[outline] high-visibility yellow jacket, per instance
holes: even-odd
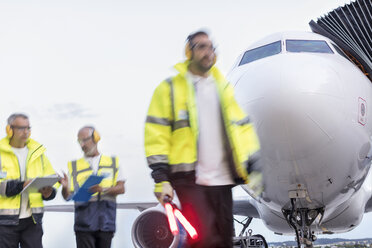
[[[100,194],[95,193],[89,202],[75,202],[75,216],[74,231],[81,231],[90,232],[99,231],[114,232],[116,228],[115,222],[116,218],[116,197],[114,196],[106,195],[104,192]],[[89,176],[95,173],[89,163],[83,158],[77,160],[68,162],[68,168],[70,176],[70,191],[75,192],[82,186]],[[100,161],[98,166],[97,175],[103,175],[105,176],[99,185],[104,188],[116,186],[118,174],[119,166],[117,157],[112,157],[101,155]]]
[[[188,68],[188,60],[183,63],[180,63],[175,66],[179,73],[175,76],[162,82],[155,90],[149,107],[145,125],[145,150],[148,164],[153,171],[152,175],[156,183],[163,181],[169,181],[170,177],[176,173],[185,173],[194,172],[198,157],[197,151],[198,137],[199,133],[197,108],[195,98],[195,89],[193,83],[188,80],[186,76]],[[260,148],[259,141],[253,126],[248,117],[240,108],[235,99],[233,89],[216,67],[212,66],[210,72],[215,80],[224,126],[225,135],[228,142],[227,152],[229,159],[229,165],[230,171],[235,183],[248,183],[249,178],[246,167],[249,158],[258,152]]]
[[[70,191],[73,193],[81,187],[88,177],[94,173],[89,163],[84,158],[80,158],[80,159],[73,161],[68,162],[68,168],[70,176]],[[119,170],[118,159],[117,157],[112,157],[104,155],[101,155],[97,175],[103,175],[105,176],[99,185],[104,188],[107,188],[115,186],[117,182],[118,170]],[[94,197],[97,193],[93,195]]]
[[[11,141],[7,137],[0,140],[0,171],[6,172],[6,178],[0,180],[1,184],[0,189],[0,225],[17,225],[19,220],[20,207],[21,203],[21,193],[10,197],[6,196],[6,182],[10,180],[17,180],[21,181],[21,176],[19,163],[17,157],[13,152],[9,142]],[[41,177],[56,174],[50,162],[44,153],[46,149],[41,144],[30,138],[27,143],[28,153],[26,161],[26,171],[25,180],[37,177]],[[41,223],[43,215],[43,199],[41,193],[29,193],[29,205],[31,209],[34,222]]]

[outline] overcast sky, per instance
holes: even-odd
[[[83,156],[76,141],[76,133],[80,127],[87,124],[94,125],[102,137],[99,147],[103,153],[118,155],[127,179],[127,193],[117,199],[121,202],[155,200],[152,193],[153,184],[144,158],[143,141],[143,131],[146,112],[153,91],[159,82],[173,74],[172,65],[184,59],[183,50],[187,34],[202,28],[209,30],[217,46],[218,58],[217,64],[224,73],[228,72],[238,55],[253,42],[274,32],[291,30],[310,31],[308,22],[349,1],[337,0],[274,0],[260,1],[238,0],[192,0],[186,1],[116,0],[65,0],[61,1],[45,0],[0,0],[0,81],[3,90],[0,99],[0,134],[5,135],[6,118],[12,113],[21,111],[29,114],[32,127],[32,137],[46,146],[48,155],[57,171],[66,170],[67,161]],[[74,247],[73,214],[55,214],[47,213],[44,222],[44,248]],[[119,211],[117,222],[118,228],[113,247],[132,247],[130,236],[130,227],[138,212],[134,211]],[[367,223],[372,221],[372,214],[367,214],[359,227],[350,233],[326,237],[337,237],[360,238],[370,236]],[[282,237],[272,234],[259,220],[252,223],[254,233],[260,233],[266,236],[268,241],[287,240],[294,237]],[[53,203],[63,203],[60,196]]]

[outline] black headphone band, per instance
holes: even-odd
[[[197,31],[188,35],[186,39],[186,40],[189,44],[190,48],[191,49],[195,44],[192,43],[192,41],[196,36],[200,35],[204,35],[209,36],[207,32],[202,30],[198,30],[200,31]]]

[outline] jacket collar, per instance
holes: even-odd
[[[180,74],[182,77],[186,77],[186,74],[188,70],[188,66],[189,66],[190,62],[189,60],[185,60],[184,62],[177,63],[174,67]],[[210,74],[218,81],[225,81],[225,79],[223,75],[220,71],[216,66],[212,66],[212,67],[210,70]]]
[[[31,154],[35,152],[35,155],[41,155],[46,149],[41,144],[36,141],[32,139],[28,139],[26,145],[29,150],[29,154]],[[9,144],[10,140],[8,137],[6,137],[0,140],[0,151],[13,153],[13,151],[11,145]],[[37,152],[34,151],[38,150],[37,151]]]

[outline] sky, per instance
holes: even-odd
[[[117,197],[119,202],[154,201],[152,180],[145,159],[143,145],[143,128],[148,105],[153,91],[160,82],[174,73],[172,66],[184,59],[185,40],[189,33],[202,29],[208,30],[217,48],[218,58],[217,65],[226,75],[238,56],[253,42],[275,32],[292,30],[301,31],[310,31],[308,23],[335,8],[350,2],[341,0],[272,0],[260,1],[238,0],[191,0],[187,1],[169,0],[152,1],[148,0],[66,0],[62,1],[48,0],[0,0],[0,81],[2,88],[0,100],[0,136],[5,136],[6,119],[13,112],[24,112],[30,116],[33,138],[46,146],[48,156],[57,172],[66,171],[68,161],[83,156],[76,139],[78,129],[85,125],[94,125],[101,135],[99,148],[102,153],[118,156],[127,179],[125,195]],[[73,213],[46,213],[44,220],[44,248],[74,247]],[[132,247],[130,236],[131,225],[138,214],[136,210],[119,210],[117,220],[117,231],[113,241],[113,248]],[[361,238],[371,236],[368,225],[372,220],[372,213],[366,215],[360,225],[349,233],[324,237]],[[293,240],[293,237],[284,237],[272,234],[258,219],[251,224],[252,231],[266,236],[268,241]],[[57,199],[49,204],[64,203],[59,193]],[[238,187],[234,193],[241,196],[242,192]]]

